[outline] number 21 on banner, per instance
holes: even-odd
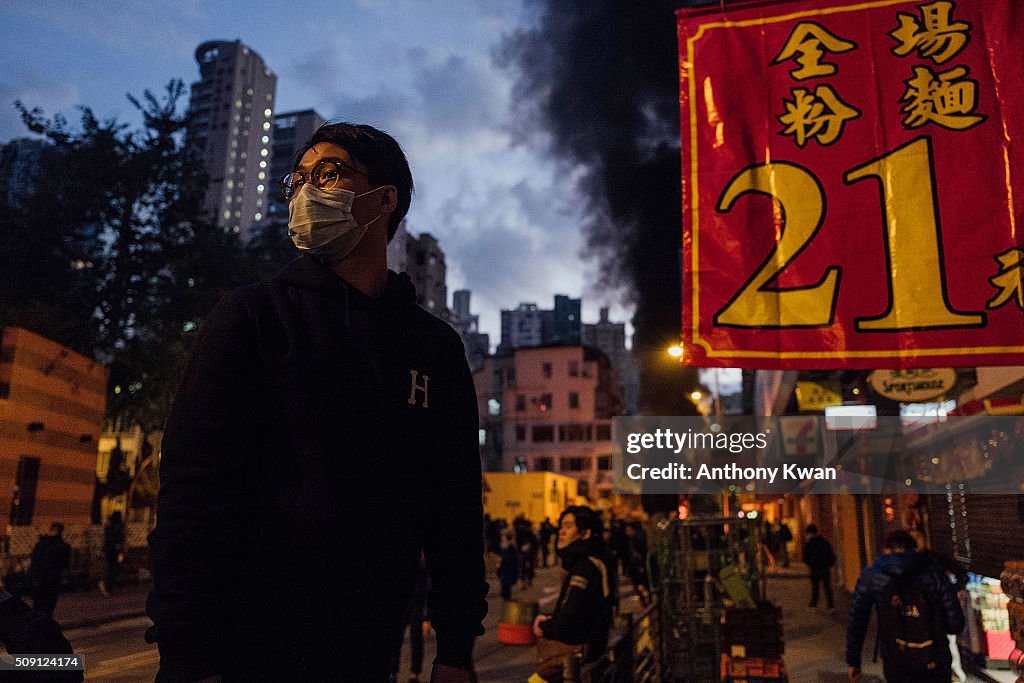
[[[855,318],[855,329],[860,332],[890,332],[927,329],[979,327],[985,325],[985,314],[954,311],[949,302],[942,254],[930,138],[922,136],[845,173],[844,182],[849,185],[872,177],[878,182],[881,194],[889,295],[888,307],[881,315]],[[713,319],[721,327],[750,328],[814,328],[831,326],[834,319],[841,273],[839,266],[828,266],[822,278],[813,285],[770,290],[766,285],[801,254],[822,227],[825,216],[825,194],[818,179],[802,167],[788,162],[768,162],[745,168],[729,182],[716,206],[719,212],[729,212],[737,199],[748,192],[768,195],[774,202],[780,237],[759,268]]]

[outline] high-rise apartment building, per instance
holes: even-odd
[[[453,295],[453,306],[450,312],[450,323],[459,335],[463,342],[470,368],[474,372],[482,366],[484,358],[489,354],[489,335],[479,332],[479,316],[470,313],[470,302],[471,292],[467,290],[456,290]]]
[[[501,310],[501,342],[499,346],[499,351],[508,351],[520,348],[539,346],[543,344],[544,312],[534,303],[520,303],[515,309]]]
[[[581,344],[581,299],[577,298],[573,299],[565,295],[555,295],[555,309],[547,310],[540,309],[535,303],[521,303],[518,307],[501,311],[501,341],[498,350],[506,350],[552,344]]]
[[[635,360],[631,352],[625,346],[625,324],[610,321],[608,307],[601,307],[599,322],[593,324],[583,323],[582,328],[582,344],[599,349],[606,354],[617,373],[621,384],[627,413],[633,414],[637,412],[639,392],[639,375]]]
[[[273,184],[270,165],[276,77],[258,54],[239,40],[232,41],[209,41],[200,45],[195,53],[200,72],[200,80],[192,84],[190,107],[192,119],[188,138],[202,153],[209,180],[207,203],[217,224],[247,238],[253,225],[258,225],[266,218],[269,192]]]
[[[556,294],[554,298],[554,307],[552,314],[550,337],[546,339],[544,343],[571,344],[581,344],[581,299]]]
[[[422,233],[417,236],[409,234],[406,246],[405,270],[410,276],[417,293],[418,303],[430,312],[444,320],[448,320],[445,256],[436,239],[430,233]]]
[[[52,146],[42,140],[25,138],[13,140],[5,145],[0,145],[0,197],[11,207],[21,207],[22,203],[35,193],[41,171],[44,154],[51,153]]]
[[[272,149],[270,167],[268,203],[265,221],[272,223],[288,223],[288,204],[282,194],[279,182],[282,177],[293,170],[296,156],[299,150],[319,127],[325,123],[325,119],[312,109],[279,114],[274,116],[272,130]]]

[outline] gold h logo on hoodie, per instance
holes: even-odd
[[[408,404],[413,405],[418,404],[417,393],[422,392],[422,408],[429,408],[428,399],[429,376],[424,374],[422,385],[418,384],[419,371],[415,370],[410,370],[410,395],[408,399]]]

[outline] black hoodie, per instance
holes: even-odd
[[[227,679],[366,680],[384,666],[415,580],[421,547],[431,572],[431,618],[438,635],[438,662],[468,667],[472,645],[486,611],[476,397],[460,340],[451,328],[418,306],[408,275],[389,272],[386,291],[376,300],[364,295],[309,255],[288,264],[271,282],[240,288],[224,298],[206,320],[169,417],[162,445],[158,525],[150,537],[155,585],[147,605],[161,652],[160,680],[188,680],[219,673]]]

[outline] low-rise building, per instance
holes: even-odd
[[[610,495],[612,484],[611,453],[612,416],[622,414],[623,402],[618,378],[606,355],[597,349],[581,345],[536,347],[516,349],[501,378],[502,388],[501,412],[503,435],[503,470],[510,471],[555,472],[575,478],[580,484],[579,493],[594,500]]]
[[[11,526],[45,526],[58,521],[67,524],[89,524],[96,477],[97,446],[103,426],[108,370],[105,366],[39,335],[16,326],[3,329],[0,357],[0,495],[6,498]]]

